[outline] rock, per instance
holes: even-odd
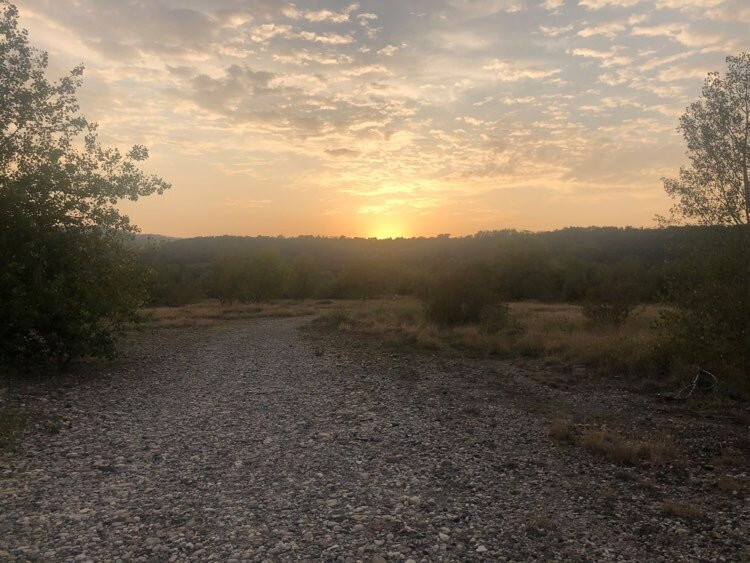
[[[477,547],[475,551],[478,553],[485,553],[488,551],[486,547],[482,545],[481,545]]]

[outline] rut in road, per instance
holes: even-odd
[[[545,418],[513,398],[528,384],[503,362],[454,360],[360,349],[308,338],[300,330],[306,319],[266,319],[229,323],[210,328],[165,330],[133,336],[122,358],[103,374],[85,377],[44,398],[46,407],[67,421],[59,435],[31,431],[17,456],[3,462],[0,557],[57,560],[373,560],[560,559],[672,559],[739,555],[741,547],[728,530],[746,534],[747,514],[727,514],[722,522],[704,521],[697,530],[687,530],[682,522],[664,518],[651,494],[615,477],[617,471],[581,452],[554,445],[548,437]],[[609,502],[601,492],[614,487],[620,499]]]

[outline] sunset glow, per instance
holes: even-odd
[[[138,143],[150,147],[149,167],[174,185],[165,196],[122,207],[144,231],[179,236],[218,234],[305,234],[389,237],[471,233],[502,228],[541,230],[572,225],[653,225],[653,216],[669,207],[659,178],[673,174],[684,160],[684,145],[676,129],[679,115],[700,90],[706,72],[722,68],[724,57],[750,47],[750,5],[744,0],[460,0],[375,1],[159,0],[18,0],[22,21],[33,43],[50,52],[50,71],[57,76],[81,61],[87,68],[81,96],[82,113],[99,124],[103,142],[123,147]]]

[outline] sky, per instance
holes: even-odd
[[[172,183],[172,190],[121,207],[144,232],[178,236],[219,235],[431,236],[441,233],[459,235],[504,228],[539,230],[591,225],[654,226],[654,216],[670,207],[659,178],[675,175],[685,161],[683,141],[677,129],[680,114],[698,95],[707,72],[723,70],[725,57],[750,49],[750,2],[743,0],[374,0],[347,1],[210,0],[17,0],[22,27],[28,28],[32,44],[50,53],[50,76],[59,76],[78,63],[86,65],[85,82],[80,92],[82,113],[100,125],[101,140],[117,147],[145,144],[152,155],[145,167]]]

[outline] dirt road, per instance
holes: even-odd
[[[25,407],[63,422],[59,430],[49,422],[32,424],[17,454],[0,461],[0,559],[100,561],[268,560],[395,561],[574,559],[585,560],[736,560],[746,556],[750,511],[742,495],[717,493],[711,470],[687,467],[675,471],[625,468],[595,457],[580,447],[557,444],[548,436],[545,412],[554,409],[561,393],[535,384],[511,364],[385,353],[308,337],[300,329],[305,319],[262,319],[198,329],[164,330],[132,336],[121,359],[98,375],[73,379],[62,387],[32,385],[11,391]],[[701,504],[704,515],[683,519],[663,514],[659,505],[666,498]],[[611,396],[613,411],[632,399]]]

